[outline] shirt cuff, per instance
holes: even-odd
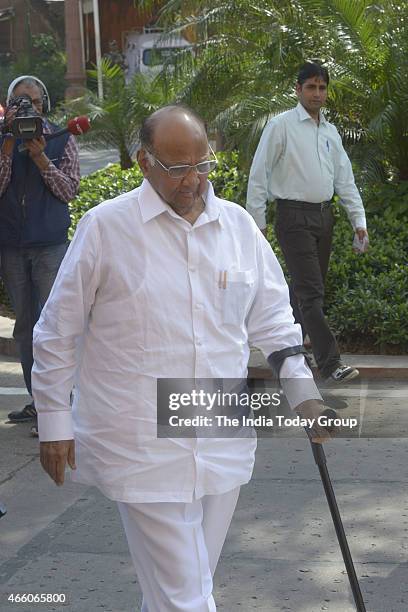
[[[316,385],[311,371],[305,362],[305,358],[303,354],[296,354],[285,359],[280,372],[280,381],[287,400],[291,409],[293,410],[304,401],[312,399],[322,401],[322,398]]]
[[[366,219],[365,217],[361,217],[354,220],[353,224],[354,228],[355,229],[359,228],[366,229],[367,229]]]
[[[41,442],[68,440],[74,439],[72,416],[71,410],[48,412],[42,412],[37,410],[38,416],[38,424],[39,438]]]
[[[45,179],[51,179],[55,176],[57,169],[56,167],[50,159],[50,161],[48,165],[44,170],[40,170],[41,176]]]
[[[291,409],[294,410],[304,401],[311,400],[323,401],[321,396],[313,379],[314,378],[292,378],[288,379],[281,379],[281,383],[283,391]]]
[[[266,228],[266,216],[265,212],[258,212],[255,208],[255,210],[250,207],[247,206],[247,210],[251,215],[255,221],[258,227],[258,228],[262,230]]]

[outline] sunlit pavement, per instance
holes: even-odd
[[[115,149],[93,150],[87,149],[79,142],[79,156],[81,176],[84,176],[103,168],[110,163],[117,163],[119,159],[118,153]]]

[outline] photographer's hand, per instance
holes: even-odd
[[[5,138],[4,136],[3,143],[1,149],[2,153],[3,153],[9,157],[12,157],[14,148],[15,138],[10,132]],[[16,107],[11,107],[6,110],[4,119],[5,131],[10,130],[11,123],[15,116],[17,111]]]
[[[6,109],[4,117],[4,125],[6,129],[6,131],[11,129],[11,124],[17,113],[17,109],[15,106],[11,106],[7,108]]]
[[[43,171],[47,169],[50,162],[49,158],[45,155],[44,151],[46,144],[45,138],[42,136],[39,138],[26,141],[25,145],[28,152],[33,162],[36,164],[40,171]]]

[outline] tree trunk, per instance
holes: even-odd
[[[121,148],[119,152],[120,154],[120,161],[121,169],[124,170],[132,168],[134,165],[134,161],[132,160],[128,151],[126,148]]]
[[[398,172],[398,182],[408,181],[408,166],[402,166],[404,167],[399,167]]]

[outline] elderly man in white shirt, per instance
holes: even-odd
[[[66,463],[71,467],[74,481],[97,486],[108,498],[117,501],[143,595],[143,612],[204,612],[216,610],[212,592],[212,579],[242,484],[250,481],[254,460],[256,438],[157,438],[157,379],[246,378],[250,342],[267,355],[301,343],[300,327],[294,323],[283,273],[269,245],[244,208],[216,197],[207,176],[216,162],[209,147],[203,123],[190,109],[172,105],[155,112],[143,123],[138,160],[145,178],[140,187],[92,209],[81,220],[34,334],[35,360],[32,383],[38,411],[42,466],[58,485],[63,484]],[[300,393],[297,387],[288,390],[288,402],[301,416],[312,417],[321,413],[320,397],[302,354],[296,354],[283,361],[281,378],[309,382]],[[328,433],[317,426],[314,439],[324,441]],[[75,384],[72,411],[69,396]]]
[[[355,233],[355,243],[360,251],[367,249],[368,241],[365,214],[361,198],[355,183],[351,165],[335,127],[326,120],[320,109],[326,103],[329,78],[327,69],[319,64],[308,62],[300,68],[296,89],[299,102],[295,108],[274,117],[266,126],[254,157],[249,178],[247,198],[247,208],[261,230],[266,233],[265,211],[267,200],[277,202],[275,232],[286,262],[291,279],[291,301],[296,318],[310,338],[314,355],[322,377],[328,381],[335,383],[349,381],[359,375],[358,370],[342,363],[337,343],[323,312],[324,286],[330,257],[334,220],[331,204],[334,192],[340,197],[340,202],[344,206]]]

